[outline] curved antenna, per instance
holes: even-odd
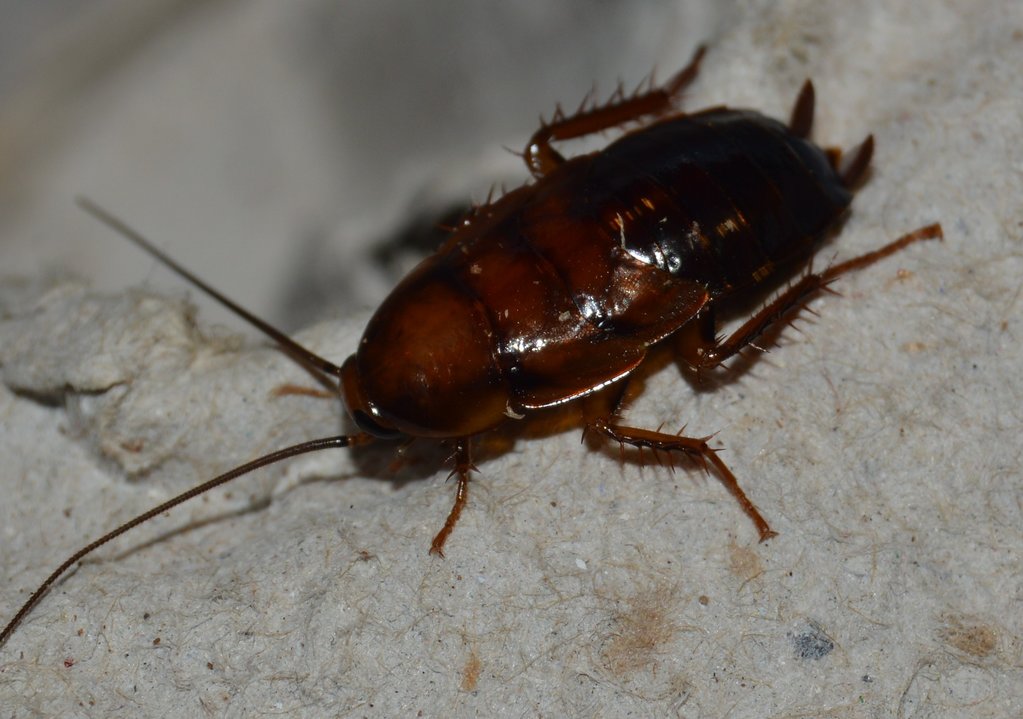
[[[375,440],[367,432],[349,436],[335,436],[308,441],[273,452],[246,463],[192,488],[141,514],[76,551],[45,579],[0,633],[0,646],[4,645],[13,631],[60,577],[75,564],[90,553],[137,526],[201,494],[257,469],[292,457],[325,449],[364,445]]]
[[[115,216],[84,196],[78,196],[75,201],[81,209],[120,234],[186,280],[273,340],[295,359],[321,376],[325,375],[340,378],[341,368],[302,346],[282,332],[242,307],[208,284],[155,246],[140,233]]]

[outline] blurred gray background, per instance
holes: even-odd
[[[371,246],[388,247],[435,224],[454,205],[484,198],[494,184],[516,185],[526,177],[521,161],[504,148],[519,150],[537,123],[537,112],[551,113],[557,101],[573,108],[596,83],[598,99],[610,94],[620,79],[631,89],[657,65],[669,74],[732,13],[733,3],[679,2],[476,2],[453,0],[423,4],[400,0],[382,2],[179,0],[96,0],[89,2],[5,2],[0,10],[0,272],[26,274],[73,272],[112,292],[142,282],[180,292],[183,285],[74,206],[74,195],[86,193],[244,304],[290,331],[319,317],[374,305],[414,259],[414,253],[386,252],[367,266]],[[208,309],[215,321],[228,321],[223,313]]]

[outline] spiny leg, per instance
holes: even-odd
[[[429,553],[442,557],[444,556],[443,548],[449,536],[457,523],[466,504],[468,495],[469,473],[476,469],[471,461],[470,442],[469,438],[462,438],[457,441],[455,453],[455,466],[451,474],[458,474],[458,484],[455,501],[442,528],[433,539]]]
[[[706,440],[710,437],[695,438],[630,427],[617,424],[606,418],[595,420],[590,426],[594,430],[623,445],[627,444],[639,449],[648,448],[654,451],[681,452],[699,461],[705,468],[708,463],[713,466],[722,482],[756,526],[762,542],[777,535],[739,485],[734,475],[723,461],[717,456],[717,451],[709,447]]]
[[[707,346],[698,346],[684,353],[684,359],[697,370],[714,368],[752,343],[775,324],[787,318],[792,312],[802,308],[816,293],[827,288],[830,283],[845,273],[866,267],[918,241],[944,238],[940,224],[933,224],[915,230],[880,248],[831,267],[820,273],[807,274],[759,311],[726,339],[711,343]]]
[[[529,169],[536,178],[543,176],[564,162],[564,158],[550,146],[551,142],[577,138],[614,128],[647,116],[657,116],[669,112],[674,106],[682,90],[694,80],[698,73],[699,65],[706,51],[705,46],[699,46],[688,64],[662,86],[625,98],[620,98],[620,91],[614,95],[608,104],[587,110],[582,107],[573,115],[564,117],[559,108],[551,122],[543,124],[530,138],[523,156]]]

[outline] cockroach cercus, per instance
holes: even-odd
[[[875,250],[815,273],[806,271],[726,338],[715,335],[715,310],[721,302],[798,271],[846,213],[856,187],[868,168],[874,148],[871,135],[844,158],[838,149],[822,149],[810,141],[815,95],[809,80],[803,85],[787,125],[754,111],[716,107],[688,114],[674,109],[683,90],[695,78],[705,49],[699,48],[689,64],[663,85],[626,95],[619,90],[603,105],[583,103],[572,116],[559,110],[532,135],[523,154],[534,181],[472,210],[437,251],[407,275],[372,316],[355,353],[339,366],[319,357],[206,284],[120,221],[86,199],[81,206],[262,332],[315,375],[335,386],[359,432],[304,442],[257,458],[155,507],[75,552],[39,586],[0,634],[1,645],[52,584],[81,558],[119,535],[189,499],[258,468],[304,453],[381,441],[431,438],[452,443],[458,483],[454,503],[429,552],[440,555],[468,500],[472,439],[502,424],[598,393],[607,393],[609,412],[586,421],[586,429],[626,446],[688,456],[717,475],[755,525],[762,541],[776,535],[707,439],[627,426],[617,418],[629,380],[655,344],[674,340],[679,358],[697,371],[714,369],[772,328],[776,328],[844,273],[870,265],[918,241],[942,237],[940,225],[925,226]],[[551,144],[643,121],[647,122],[598,151],[566,159]]]

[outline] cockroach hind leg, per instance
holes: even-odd
[[[601,418],[591,423],[592,429],[623,445],[627,444],[638,449],[647,448],[664,452],[680,452],[690,457],[707,469],[708,465],[713,466],[718,477],[737,501],[754,524],[759,534],[759,541],[763,542],[777,535],[739,485],[735,476],[718,455],[718,450],[711,448],[707,443],[708,437],[697,438],[642,429],[616,424],[605,418]]]
[[[673,110],[683,90],[694,81],[698,73],[700,63],[706,51],[706,47],[701,45],[696,50],[689,64],[677,73],[663,86],[642,90],[642,85],[637,93],[627,96],[620,90],[616,91],[606,103],[585,108],[585,102],[575,114],[565,116],[559,105],[550,122],[541,121],[541,126],[530,138],[523,153],[526,164],[533,175],[538,178],[547,174],[564,162],[564,158],[550,146],[552,142],[579,138],[616,128],[646,117],[657,117],[668,113]]]
[[[868,252],[827,268],[820,276],[826,284],[848,272],[864,268],[873,264],[917,242],[931,239],[944,240],[943,228],[938,222],[919,228],[906,234],[874,251]]]
[[[829,284],[845,273],[864,268],[899,251],[916,242],[929,239],[941,239],[943,235],[940,224],[933,224],[915,230],[877,249],[832,266],[820,273],[808,273],[756,313],[723,341],[718,342],[712,347],[703,351],[697,359],[697,368],[712,369],[748,346],[753,346],[757,339],[780,323],[790,321],[793,312],[801,310],[819,292],[828,290]]]
[[[442,528],[432,540],[429,554],[444,557],[443,549],[449,536],[457,523],[467,502],[470,473],[476,469],[472,462],[470,442],[469,438],[462,438],[457,441],[455,453],[455,467],[451,474],[457,474],[458,482],[455,500]]]
[[[667,93],[673,103],[678,101],[678,97],[697,77],[700,65],[707,51],[706,45],[699,45],[687,65],[676,73],[664,86],[664,92]],[[648,92],[657,92],[656,87],[653,86],[653,75],[651,72],[651,85]]]

